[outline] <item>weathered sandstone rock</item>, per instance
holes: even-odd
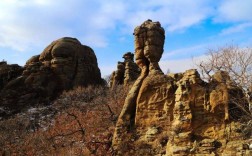
[[[134,31],[135,39],[135,52],[136,62],[138,66],[142,69],[148,66],[148,70],[151,72],[160,72],[161,70],[158,64],[158,63],[161,58],[163,51],[164,42],[165,38],[164,34],[164,30],[161,26],[159,22],[152,22],[151,20],[147,20],[140,26],[136,27]]]
[[[138,77],[140,73],[140,70],[134,61],[134,54],[130,52],[128,52],[123,55],[124,61],[125,62],[118,62],[117,69],[117,70],[112,73],[110,79],[110,87],[112,88],[116,85],[121,85],[123,84],[125,86],[129,85],[135,81]]]
[[[124,79],[124,83],[123,81],[124,86],[126,86],[130,84],[135,81],[138,77],[140,73],[140,70],[134,61],[134,54],[130,52],[129,52],[125,54],[124,54],[123,58],[125,59],[125,68]]]
[[[97,64],[97,60],[93,50],[89,47],[81,44],[76,38],[65,37],[52,42],[49,46],[45,48],[43,52],[39,55],[34,56],[29,59],[26,63],[25,68],[21,76],[9,82],[3,89],[0,94],[0,104],[7,109],[12,113],[17,112],[24,108],[32,105],[41,104],[49,104],[51,100],[55,98],[61,91],[75,87],[79,86],[96,85],[100,85],[104,83],[101,77],[100,71]]]
[[[112,89],[115,85],[118,85],[123,84],[124,80],[125,68],[125,63],[123,62],[118,62],[117,66],[117,70],[114,72],[113,77],[111,77],[112,86],[111,85]]]
[[[248,110],[241,110],[237,105],[237,99],[241,100],[244,96],[240,89],[234,85],[227,73],[223,72],[218,72],[213,75],[213,79],[208,83],[203,81],[200,77],[199,73],[194,69],[188,70],[183,73],[164,75],[159,67],[158,62],[160,59],[163,51],[164,37],[164,31],[158,22],[154,22],[147,20],[140,26],[136,28],[134,32],[135,38],[135,50],[136,62],[141,70],[141,74],[135,82],[127,96],[121,113],[118,119],[114,133],[112,145],[117,155],[143,155],[148,156],[159,155],[176,156],[199,155],[235,155],[247,155],[251,153],[249,146],[251,141],[242,138],[245,133],[250,134],[248,129],[245,131],[238,119]],[[248,105],[246,101],[239,101],[244,106]]]
[[[123,147],[123,142],[127,142],[128,138],[132,138],[128,136],[129,132],[135,130],[134,127],[141,125],[145,126],[145,123],[141,124],[137,122],[137,117],[142,118],[142,115],[138,114],[142,108],[141,107],[148,107],[146,100],[145,98],[152,93],[161,91],[159,87],[165,88],[165,95],[158,97],[160,95],[157,94],[153,96],[154,100],[158,98],[161,102],[160,107],[166,107],[170,101],[165,100],[165,97],[169,95],[172,87],[171,84],[162,84],[162,82],[168,82],[169,78],[164,76],[158,64],[158,60],[159,61],[163,52],[164,34],[164,30],[161,26],[159,22],[153,22],[150,20],[146,20],[142,25],[138,27],[134,30],[135,40],[135,50],[136,62],[141,70],[141,74],[135,82],[132,87],[126,98],[124,106],[118,120],[115,131],[113,139],[113,145],[115,149],[119,151],[118,155],[120,155],[128,150]],[[151,110],[156,107],[154,103],[150,109],[145,112],[152,112],[151,115],[158,114]],[[158,86],[153,88],[152,81],[156,80],[161,80],[161,84],[157,81],[156,82]],[[142,106],[140,107],[138,106],[138,102],[143,102]],[[153,90],[150,94],[145,90]],[[141,127],[138,129],[146,129],[146,127]],[[148,130],[149,125],[147,125]],[[148,95],[143,94],[147,93]]]

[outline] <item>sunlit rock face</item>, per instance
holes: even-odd
[[[158,64],[160,60],[163,53],[163,49],[165,37],[165,33],[164,30],[159,22],[152,22],[151,20],[147,20],[141,25],[135,28],[134,32],[135,40],[135,52],[136,62],[139,67],[145,72],[146,68],[150,73],[160,72],[161,70]]]
[[[202,80],[197,70],[193,69],[187,70],[182,73],[164,75],[160,68],[158,63],[162,55],[165,36],[164,35],[164,30],[159,22],[154,22],[148,20],[134,30],[135,40],[135,51],[136,63],[141,70],[140,75],[134,83],[127,96],[121,113],[118,119],[114,133],[112,145],[117,155],[147,155],[151,156],[156,155],[176,156],[199,155],[219,155],[223,154],[230,155],[242,155],[242,153],[251,154],[251,151],[243,148],[243,145],[249,142],[249,140],[242,140],[241,124],[238,120],[237,113],[243,113],[235,105],[232,100],[233,98],[242,99],[243,95],[240,89],[235,86],[226,72],[219,72],[213,75],[213,80],[207,83]],[[246,105],[246,101],[242,104]]]
[[[101,77],[100,71],[98,67],[97,60],[94,51],[89,47],[81,44],[76,38],[65,37],[52,42],[49,46],[48,45],[40,55],[33,56],[26,62],[25,67],[23,74],[19,77],[11,81],[5,86],[1,92],[0,96],[0,100],[1,106],[5,107],[11,113],[19,112],[23,108],[38,104],[49,104],[51,100],[55,98],[61,91],[73,88],[79,86],[96,85],[100,85],[104,83]]]

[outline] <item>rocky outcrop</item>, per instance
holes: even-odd
[[[110,87],[112,88],[116,85],[122,85],[127,86],[134,82],[138,77],[140,73],[140,70],[134,61],[134,54],[130,52],[128,52],[123,55],[124,61],[125,62],[118,62],[117,69],[117,70],[112,73],[110,79]]]
[[[238,122],[239,114],[245,113],[247,110],[241,110],[234,99],[243,99],[242,91],[234,85],[226,72],[218,72],[214,74],[211,82],[207,83],[201,80],[199,73],[194,69],[188,70],[183,73],[164,75],[158,64],[163,51],[164,38],[164,30],[158,22],[154,22],[147,20],[140,26],[136,28],[134,32],[135,38],[135,50],[136,62],[141,70],[141,74],[135,82],[127,96],[121,113],[118,119],[114,133],[112,145],[117,155],[168,155],[219,155],[223,153],[225,155],[234,155],[251,154],[252,152],[249,148],[243,148],[244,145],[252,144],[247,140],[243,140],[241,131],[242,127],[240,122]],[[244,101],[240,101],[244,105],[248,104]]]
[[[109,79],[110,85],[108,85],[112,88],[114,88],[114,86],[118,85],[122,85],[124,82],[125,66],[125,63],[123,62],[118,62],[117,66],[117,70],[115,72],[114,70],[110,77],[110,81]]]
[[[52,42],[49,46],[45,48],[43,52],[39,55],[34,56],[29,59],[26,63],[25,68],[21,76],[9,82],[3,89],[0,94],[0,102],[2,107],[9,111],[9,113],[14,113],[19,111],[24,108],[29,107],[36,104],[47,104],[58,95],[61,91],[73,88],[78,86],[97,85],[103,84],[101,77],[100,71],[97,64],[97,60],[93,50],[89,47],[81,44],[76,38],[65,37]]]
[[[140,73],[140,70],[137,65],[134,61],[134,54],[130,52],[129,52],[125,54],[124,53],[123,58],[125,59],[124,63],[125,61],[125,66],[124,81],[124,86],[126,86],[134,82],[138,77]]]
[[[0,61],[0,90],[4,89],[3,88],[7,83],[21,75],[23,71],[23,67],[20,66],[16,64],[10,64],[12,65],[7,64],[7,62],[6,61],[2,61],[1,63]]]
[[[168,78],[163,74],[158,64],[159,61],[163,52],[164,36],[164,30],[161,26],[159,22],[153,22],[150,20],[146,20],[142,25],[138,27],[134,30],[135,40],[135,50],[136,64],[140,67],[141,71],[140,75],[133,85],[128,94],[125,101],[124,106],[120,115],[118,119],[116,127],[113,138],[113,145],[114,149],[118,151],[118,155],[121,155],[130,149],[124,147],[125,142],[133,140],[135,142],[136,138],[132,138],[129,132],[135,130],[136,125],[141,125],[137,121],[136,117],[138,117],[138,113],[140,108],[138,106],[138,102],[150,102],[145,99],[148,95],[142,96],[140,92],[146,92],[147,88],[151,92],[149,96],[152,92],[150,87],[146,88],[141,84],[146,84],[146,87],[152,84],[152,81],[157,79],[153,78],[150,79],[146,78],[148,76],[153,77],[158,77],[164,82],[169,82]],[[158,88],[153,88],[153,92],[158,92]],[[143,82],[147,79],[147,82]],[[131,133],[137,133],[136,131]],[[143,107],[148,107],[147,105]]]

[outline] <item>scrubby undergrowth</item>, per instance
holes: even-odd
[[[128,89],[119,85],[112,90],[105,87],[93,87],[91,86],[86,88],[79,87],[72,90],[64,92],[58,99],[54,101],[52,105],[45,107],[38,107],[29,109],[27,112],[18,114],[9,119],[0,121],[0,153],[4,155],[61,155],[59,156],[68,155],[112,155],[113,153],[111,146],[112,136],[116,121],[124,102]]]

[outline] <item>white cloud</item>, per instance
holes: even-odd
[[[95,47],[103,47],[108,45],[110,35],[111,31],[119,30],[116,27],[126,27],[129,33],[133,33],[133,28],[149,18],[151,19],[160,21],[165,28],[169,31],[175,31],[187,28],[200,22],[208,17],[211,12],[211,8],[208,4],[210,0],[203,1],[201,0],[190,0],[186,1],[180,0],[174,0],[166,1],[158,0],[136,1],[130,0],[126,1],[120,0],[113,0],[109,1],[99,0],[94,1],[88,0],[75,0],[71,1],[63,0],[28,0],[24,1],[18,0],[0,0],[0,21],[1,25],[0,30],[0,46],[6,46],[21,51],[23,51],[35,44],[40,45],[47,43],[59,37],[68,36],[72,36],[83,39]],[[94,34],[90,39],[86,39]]]
[[[60,22],[54,21],[55,17],[55,14],[50,17],[46,15],[52,13],[51,9],[45,12],[47,7],[44,5],[49,3],[49,1],[44,1],[43,4],[38,1],[32,1],[30,0],[28,1],[12,0],[10,1],[1,1],[0,4],[1,15],[0,20],[1,25],[0,26],[0,42],[2,47],[9,47],[18,51],[24,51],[34,46],[40,46],[53,40],[57,37],[61,37],[65,34],[70,34],[70,30],[64,26],[60,26]]]
[[[171,57],[178,56],[184,56],[186,55],[188,57],[192,57],[194,55],[198,55],[196,54],[201,53],[207,51],[207,47],[208,49],[210,45],[208,44],[201,44],[192,46],[188,47],[185,47],[181,48],[166,52],[163,55],[162,60],[170,59]]]
[[[71,36],[83,39],[83,41],[87,41],[87,43],[95,47],[103,47],[107,45],[106,33],[105,29],[114,29],[116,20],[122,16],[120,12],[124,12],[122,3],[114,1],[113,3],[103,4],[101,0],[97,2],[76,0],[72,1],[62,0],[56,0],[52,1],[46,0],[34,0],[36,1],[29,0],[25,1],[15,0],[5,0],[0,2],[0,46],[5,47],[9,47],[18,51],[23,51],[27,50],[35,45],[39,46],[50,43],[51,41],[64,36]]]
[[[202,55],[200,56],[199,56],[191,58],[180,59],[172,60],[173,59],[169,60],[160,61],[159,64],[164,73],[166,73],[168,69],[172,73],[176,73],[183,72],[189,69],[197,69],[196,63],[200,61],[203,61],[207,59],[207,57],[206,55]]]
[[[107,40],[105,37],[105,36],[100,35],[95,33],[91,34],[87,34],[81,38],[78,39],[82,42],[81,43],[91,47],[106,47],[108,45]]]
[[[140,24],[144,21],[148,19],[152,19],[156,21],[160,21],[164,28],[169,31],[175,31],[182,30],[194,25],[198,24],[211,15],[212,9],[213,11],[213,6],[209,5],[210,1],[208,0],[203,1],[201,0],[186,0],[188,1],[180,0],[171,0],[167,1],[155,0],[145,1],[144,3],[139,1],[135,2],[135,5],[133,5],[134,11],[131,11],[127,14],[126,23],[130,28],[131,31],[134,27],[135,27]]]
[[[252,22],[248,23],[244,23],[233,26],[225,29],[221,31],[220,35],[227,35],[235,33],[241,32],[248,28],[252,27]]]
[[[223,0],[222,3],[218,7],[215,19],[216,22],[245,22],[252,21],[252,15],[251,17],[252,11],[251,7],[252,5],[252,1],[250,0]]]
[[[126,1],[122,0],[109,0],[111,1],[97,0],[95,1],[89,0],[7,0],[0,0],[0,47],[9,47],[18,51],[25,51],[34,47],[43,48],[53,40],[65,36],[72,36],[80,39],[82,43],[92,46],[94,48],[99,47],[103,48],[109,46],[110,36],[116,33],[123,33],[131,34],[136,26],[148,19],[152,19],[155,21],[160,21],[163,27],[169,32],[174,32],[184,30],[200,23],[205,20],[214,16],[216,21],[251,21],[252,19],[250,6],[252,6],[252,0],[246,0],[241,1],[235,0],[225,0],[220,3],[214,2],[210,0],[171,0],[167,1],[161,0],[138,0],[140,1],[130,0]],[[224,34],[240,30],[249,26],[245,25],[241,25],[223,31]],[[217,13],[214,15],[214,7],[217,7]]]

